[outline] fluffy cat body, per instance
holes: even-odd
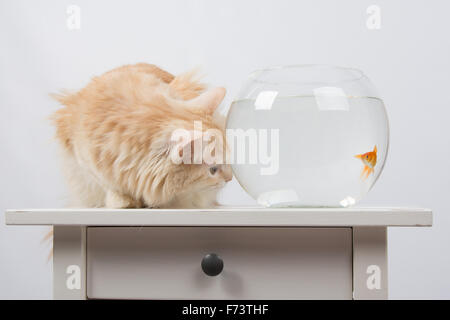
[[[213,129],[221,133],[225,142],[223,123],[213,117],[213,112],[223,99],[226,91],[222,88],[206,90],[204,86],[196,80],[193,72],[175,77],[169,73],[153,65],[145,64],[138,64],[120,67],[95,78],[84,88],[73,94],[53,95],[64,107],[55,112],[52,119],[56,127],[56,136],[62,148],[64,170],[73,198],[70,206],[123,208],[129,207],[192,208],[210,207],[216,205],[216,193],[232,177],[230,166],[223,164],[175,164],[169,156],[175,146],[171,138],[173,131],[181,128],[191,132],[194,130],[194,121],[200,121],[204,130]]]

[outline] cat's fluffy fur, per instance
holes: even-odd
[[[173,131],[178,128],[183,128],[192,132],[195,121],[201,121],[204,130],[217,129],[224,133],[223,125],[213,117],[213,112],[223,99],[226,91],[222,88],[206,90],[204,85],[197,81],[193,72],[175,77],[169,73],[153,65],[140,63],[117,68],[93,79],[86,87],[74,94],[59,94],[54,96],[64,107],[55,112],[52,119],[56,127],[56,136],[61,146],[65,165],[64,171],[68,179],[73,197],[71,206],[120,208],[129,207],[146,207],[177,208],[209,207],[216,205],[216,193],[231,177],[231,168],[224,164],[216,165],[216,172],[210,172],[211,165],[204,164],[175,164],[168,158],[173,144],[170,139]]]

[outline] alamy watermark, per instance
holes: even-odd
[[[68,276],[66,280],[66,285],[67,289],[72,290],[80,290],[81,288],[81,270],[79,266],[77,265],[69,265],[66,269],[66,274],[68,274]]]
[[[366,22],[366,25],[369,30],[376,30],[381,29],[381,8],[377,5],[371,5],[365,10],[368,15]]]
[[[366,285],[369,290],[380,290],[381,288],[381,268],[377,265],[369,265],[367,268],[366,273],[369,275],[366,281]]]
[[[69,31],[77,30],[81,29],[81,8],[77,5],[69,5],[66,10],[67,15],[66,24],[67,27]]]
[[[279,167],[279,129],[256,129],[252,128],[246,129],[226,129],[225,134],[226,140],[220,130],[216,129],[209,129],[202,131],[202,121],[194,121],[194,130],[189,130],[182,128],[177,129],[172,132],[171,139],[172,146],[170,154],[171,161],[176,164],[200,164],[205,163],[209,165],[216,164],[261,164],[260,175],[274,175],[278,173]]]

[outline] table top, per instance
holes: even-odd
[[[220,207],[212,209],[109,209],[105,208],[65,209],[37,209],[7,210],[5,214],[6,225],[61,225],[84,226],[224,226],[233,226],[300,227],[306,226],[315,227],[390,226],[432,226],[432,213],[430,209],[420,208],[383,207],[361,208],[357,207],[347,208],[275,208],[253,207]]]

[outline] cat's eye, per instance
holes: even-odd
[[[212,166],[214,167],[210,167],[209,170],[212,175],[213,175],[218,171],[218,167],[216,166]]]

